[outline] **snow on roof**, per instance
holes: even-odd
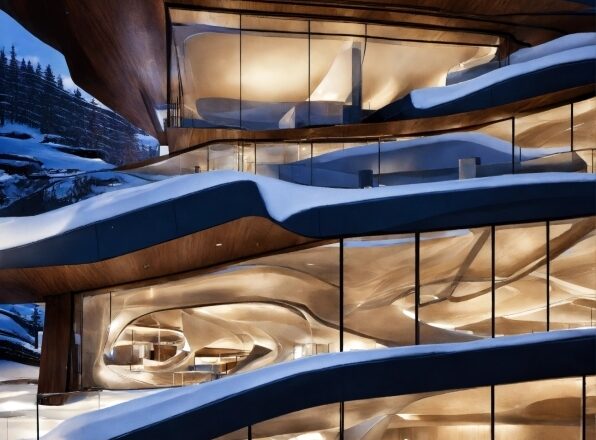
[[[587,330],[569,330],[493,338],[461,343],[448,343],[334,353],[307,357],[266,367],[250,372],[240,373],[214,381],[186,387],[166,390],[104,409],[80,415],[66,421],[43,437],[47,440],[84,438],[90,440],[112,438],[215,402],[235,394],[239,394],[260,386],[296,375],[345,365],[414,356],[426,356],[436,354],[465,352],[502,347],[520,346],[532,343],[551,342],[577,337],[588,336],[596,337],[596,328]]]
[[[447,181],[361,189],[344,189],[312,187],[290,183],[267,177],[231,171],[214,171],[207,173],[201,173],[179,176],[138,187],[133,187],[102,194],[56,210],[29,217],[12,217],[0,218],[0,250],[8,249],[37,241],[63,233],[67,231],[142,208],[220,185],[236,182],[249,181],[255,182],[264,201],[269,214],[275,220],[281,222],[293,215],[312,208],[385,198],[430,193],[465,191],[470,189],[504,187],[515,185],[529,185],[564,182],[596,182],[596,174],[564,173],[546,173],[506,175],[472,179]]]
[[[521,63],[568,50],[585,46],[596,45],[596,32],[586,32],[567,35],[544,43],[539,45],[527,48],[523,48],[511,54],[509,60],[511,64]]]
[[[437,106],[457,99],[511,78],[557,65],[592,59],[596,59],[596,43],[592,34],[576,34],[574,39],[566,40],[558,39],[542,45],[526,49],[526,51],[516,56],[512,55],[514,63],[466,81],[446,86],[432,87],[414,90],[411,93],[411,99],[414,106],[420,109],[425,109]],[[581,44],[589,43],[576,48],[573,44]]]

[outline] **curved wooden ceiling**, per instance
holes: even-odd
[[[166,142],[154,109],[166,102],[167,75],[166,70],[166,17],[164,0],[26,0],[0,0],[0,7],[16,19],[31,32],[64,54],[74,81],[91,94],[138,126]],[[517,45],[536,44],[567,33],[593,30],[593,15],[588,6],[579,2],[560,0],[527,1],[509,0],[471,2],[462,0],[405,0],[398,3],[388,0],[286,1],[280,2],[224,0],[177,0],[180,5],[202,8],[212,8],[314,16],[420,26],[440,30],[463,30],[493,33],[510,36]]]

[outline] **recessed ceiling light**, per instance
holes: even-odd
[[[223,246],[223,243],[216,243],[216,247],[219,247]]]
[[[307,266],[313,266],[316,264],[312,263],[306,263]]]

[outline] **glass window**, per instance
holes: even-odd
[[[240,146],[241,150],[241,160],[242,166],[241,171],[253,174],[257,173],[256,172],[256,143],[244,143]]]
[[[570,439],[581,439],[582,411],[582,378],[566,378],[495,386],[495,439],[499,440]]]
[[[171,114],[175,123],[184,127],[240,127],[251,130],[278,129],[359,122],[368,113],[404,96],[415,88],[445,85],[448,73],[489,63],[494,57],[499,37],[473,34],[474,45],[469,45],[472,34],[461,35],[435,31],[371,25],[349,22],[315,20],[170,9],[172,36],[170,75]],[[451,38],[447,44],[432,43],[447,38]],[[456,44],[465,40],[465,45]]]
[[[366,26],[361,23],[345,22],[323,21],[316,21],[312,20],[310,24],[310,29],[311,33],[315,34],[319,33],[324,34],[335,34],[347,36],[364,36],[366,31]]]
[[[180,166],[181,174],[187,174],[203,172],[208,171],[208,153],[206,148],[200,148],[180,155]]]
[[[278,165],[279,169],[279,179],[286,181],[301,184],[308,185],[312,184],[312,160],[311,156],[312,152],[312,144],[309,142],[303,142],[299,143],[284,144],[286,155],[286,162]]]
[[[102,349],[106,344],[110,326],[111,319],[110,300],[110,293],[104,293],[89,295],[85,295],[83,299],[82,342],[81,346],[82,352],[82,368],[81,383],[83,389],[95,387],[96,383],[94,375],[96,370],[101,367],[102,361]]]
[[[216,379],[220,377],[302,357],[339,350],[339,243],[331,242],[310,248],[253,259],[245,262],[147,286],[85,296],[83,304],[83,386],[118,389],[184,385]]]
[[[421,40],[431,42],[435,41],[460,42],[479,45],[498,45],[500,38],[494,35],[452,31],[441,30],[423,29],[410,27],[390,26],[371,24],[367,24],[367,35],[371,37],[376,37],[396,39],[417,40]]]
[[[490,440],[491,408],[490,387],[479,388],[433,393],[416,394],[354,401],[344,403],[345,413],[344,420],[345,438],[361,438],[362,433],[375,434],[369,438],[384,440]]]
[[[534,223],[530,224],[501,226],[496,227],[495,244],[495,329],[496,335],[505,335],[546,331],[546,228],[545,223]]]
[[[310,42],[310,98],[309,125],[325,125],[357,122],[361,120],[362,86],[362,58],[364,54],[364,39],[352,36],[332,35],[311,35]]]
[[[595,97],[579,102],[573,104],[573,111],[574,115],[573,124],[573,150],[592,149],[596,148],[596,124],[593,123],[596,119],[596,97]]]
[[[270,30],[245,30],[244,15],[242,19],[241,58],[241,110],[242,128],[253,130],[292,128],[308,125],[309,71],[309,42],[308,33],[291,33],[287,27],[308,26],[307,21],[299,21],[292,25],[296,21],[273,18],[262,19],[260,24],[286,29],[283,33]],[[248,21],[256,21],[257,17],[249,17]]]
[[[172,37],[176,47],[170,61],[177,64],[177,73],[174,78],[181,83],[177,90],[170,91],[180,102],[181,127],[240,127],[240,16],[235,14],[224,14],[199,11],[179,11],[171,8],[170,13],[172,24]]]
[[[415,275],[414,261],[415,255],[415,243],[413,234],[402,234],[373,237],[344,239],[344,350],[392,346],[411,345],[415,343],[414,279]]]
[[[218,170],[227,170],[238,171],[240,168],[239,148],[237,145],[229,144],[212,144],[207,147],[208,149],[209,166],[208,171]]]
[[[311,176],[310,168],[311,164],[310,156],[311,152],[311,147],[310,143],[278,143],[274,144],[258,143],[256,147],[257,169],[256,174],[263,175],[295,183],[304,184],[310,184]]]
[[[596,216],[578,219],[550,222],[550,274],[549,278],[550,288],[550,329],[555,330],[582,327],[596,327]]]
[[[337,439],[339,435],[340,417],[340,405],[337,403],[316,407],[307,409],[284,415],[252,426],[252,439],[269,439],[273,440],[278,439],[331,440]]]
[[[596,376],[587,376],[586,379],[586,408],[585,417],[586,439],[596,438]]]
[[[312,185],[330,187],[357,188],[361,186],[360,171],[371,171],[370,182],[363,186],[376,186],[379,166],[378,141],[365,141],[359,142],[341,142],[313,143],[312,176]]]
[[[457,66],[475,56],[478,50],[476,46],[464,46],[398,41],[376,38],[367,38],[364,53],[362,72],[363,81],[362,88],[362,108],[365,113],[369,111],[376,110],[408,94],[411,90],[428,87],[444,86],[447,74],[453,67]]]
[[[491,232],[489,227],[441,232],[426,233],[420,234],[420,297],[419,314],[421,343],[435,343],[465,341],[491,336],[492,294],[491,287]]]
[[[571,152],[571,105],[567,105],[545,111],[533,113],[526,116],[515,118],[515,128],[516,160],[519,164],[520,171],[527,172],[536,170],[543,171],[545,167],[552,171],[584,171],[577,167],[584,164],[580,161],[574,163]]]
[[[182,155],[177,155],[162,161],[151,164],[137,168],[131,171],[137,174],[147,174],[157,176],[171,176],[180,175],[182,170],[181,167]]]

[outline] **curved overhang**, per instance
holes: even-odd
[[[264,217],[296,235],[320,240],[352,236],[427,231],[589,216],[596,212],[596,176],[591,174],[547,173],[510,175],[474,179],[367,189],[339,189],[308,187],[263,177],[231,172],[214,172],[206,174],[187,175],[115,193],[105,194],[53,211],[36,216],[5,220],[0,238],[0,268],[4,269],[92,263],[130,253],[246,217]]]
[[[367,122],[383,122],[393,120],[413,119],[443,116],[492,108],[570,88],[593,85],[596,77],[596,46],[592,46],[592,56],[586,59],[553,65],[508,78],[443,103],[425,108],[418,108],[413,102],[412,93],[380,109],[367,118]],[[466,81],[473,84],[477,79]]]
[[[167,87],[166,8],[165,0],[137,0],[133,2],[82,0],[0,0],[0,7],[16,19],[35,35],[63,53],[74,81],[88,92],[135,124],[165,141],[165,137],[155,110],[166,103]],[[287,15],[367,21],[372,23],[399,24],[433,30],[439,36],[441,31],[478,32],[507,36],[512,42],[501,47],[503,55],[520,46],[537,44],[573,32],[590,31],[593,27],[593,12],[589,5],[561,0],[551,0],[547,2],[523,2],[508,0],[496,3],[437,0],[395,3],[364,0],[297,2],[241,2],[233,0],[179,0],[178,5],[190,8]]]
[[[257,176],[231,172],[213,172],[172,178],[158,183],[102,195],[37,216],[5,219],[0,235],[0,295],[13,301],[26,301],[50,294],[87,290],[179,273],[337,237],[427,231],[540,221],[590,216],[596,214],[596,177],[592,174],[558,173],[525,174],[370,189],[337,189],[308,187]]]
[[[181,437],[191,431],[196,438],[211,439],[257,423],[299,410],[332,403],[425,392],[441,391],[555,378],[596,374],[596,329],[586,329],[503,337],[472,342],[417,346],[337,353],[304,358],[225,378],[197,386],[169,390],[73,418],[64,422],[44,438],[51,439],[84,438],[88,439],[111,438],[131,440]]]

